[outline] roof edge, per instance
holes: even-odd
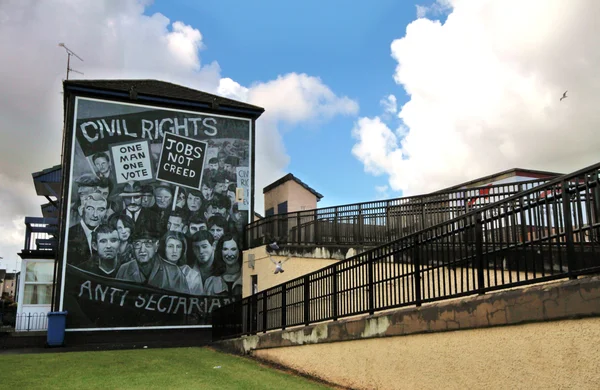
[[[54,171],[61,169],[62,165],[60,164],[58,164],[49,168],[43,169],[42,171],[34,172],[32,173],[32,177],[35,178]]]
[[[191,92],[203,94],[208,99],[192,99],[180,97],[168,96],[158,93],[153,93],[145,91],[138,91],[138,100],[140,96],[157,97],[183,103],[188,102],[203,103],[209,105],[215,100],[219,106],[235,109],[247,110],[253,112],[259,116],[266,110],[261,107],[222,96],[166,81],[155,79],[86,79],[84,80],[72,79],[63,81],[63,85],[65,89],[85,88],[100,92],[104,91],[117,92],[124,95],[129,93],[122,88],[106,85],[98,85],[98,83],[122,83],[126,85],[138,83],[156,83],[177,88],[181,88]]]
[[[511,173],[515,173],[516,177],[518,173],[526,173],[538,176],[545,176],[556,177],[564,175],[563,173],[528,169],[520,168],[513,168],[491,174],[448,187],[438,190],[432,193],[442,192],[457,189],[482,181],[494,178],[495,177]],[[535,176],[532,177],[535,178]]]
[[[292,180],[296,182],[303,187],[316,196],[318,201],[323,198],[323,195],[318,192],[296,177],[291,173],[289,173],[272,183],[263,188],[263,194],[264,194],[290,180]]]

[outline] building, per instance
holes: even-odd
[[[291,173],[289,173],[264,188],[263,190],[265,213],[266,217],[276,214],[282,214],[299,211],[317,209],[317,204],[324,196],[302,181]]]
[[[15,299],[17,295],[18,288],[18,284],[19,272],[6,272],[6,270],[0,270],[0,297],[7,297],[11,299]]]
[[[58,240],[58,226],[57,211],[60,203],[61,181],[62,170],[60,164],[31,174],[37,195],[45,198],[49,202],[41,205],[42,217],[26,217],[24,222],[26,226],[23,250],[18,254],[22,258],[20,276],[18,280],[18,294],[17,299],[18,305],[16,331],[44,330],[47,326],[46,315],[51,309],[52,298],[55,291],[55,284],[56,252]]]
[[[241,236],[245,225],[258,217],[254,211],[254,169],[255,121],[265,109],[159,80],[69,80],[64,82],[65,108],[65,136],[62,166],[63,183],[59,208],[60,226],[52,310],[67,311],[67,334],[103,331],[99,337],[110,337],[110,330],[154,331],[152,339],[176,339],[183,332],[189,331],[197,339],[210,337],[211,311],[241,297],[241,282],[229,287],[208,265],[206,275],[201,273],[200,255],[189,249],[180,250],[189,240],[184,236],[189,224],[197,225],[199,241],[212,241],[211,251],[223,254],[222,246],[236,239],[222,233],[226,230],[234,237]],[[167,252],[167,241],[179,241],[179,251]],[[178,212],[178,229],[170,225],[173,212]],[[210,261],[223,261],[223,255],[212,255]],[[118,245],[118,251],[111,248],[104,250],[105,245]],[[106,236],[118,244],[104,244]],[[149,263],[155,272],[140,268]],[[237,244],[240,259],[242,246]]]
[[[158,199],[157,187],[171,190],[173,206],[183,207],[192,212],[188,195],[198,197],[202,185],[208,183],[214,199],[203,199],[204,208],[197,212],[205,218],[203,223],[210,223],[225,203],[231,202],[225,211],[235,218],[235,229],[263,217],[254,211],[254,167],[255,121],[265,109],[255,106],[173,84],[155,80],[69,80],[64,83],[66,133],[64,139],[62,164],[32,174],[37,194],[48,200],[41,206],[42,218],[27,217],[25,244],[21,253],[22,263],[20,286],[19,313],[21,318],[44,317],[50,311],[68,311],[67,329],[152,329],[165,334],[157,339],[177,338],[170,328],[177,327],[179,332],[198,331],[189,337],[205,340],[210,337],[210,311],[236,298],[235,291],[224,298],[205,299],[205,291],[179,297],[178,304],[166,311],[138,305],[143,295],[151,306],[155,296],[173,286],[162,286],[160,291],[122,278],[115,283],[94,271],[83,273],[80,264],[100,258],[95,246],[90,246],[90,254],[78,257],[72,228],[83,224],[86,210],[81,199],[87,195],[100,194],[107,202],[108,211],[99,211],[101,224],[107,224],[109,215],[125,213],[127,203],[122,195],[128,191],[133,198],[143,187],[152,189],[152,198]],[[159,217],[134,228],[130,233],[151,231],[164,228]],[[171,290],[170,297],[180,293],[191,294],[187,287],[179,291]],[[87,239],[87,245],[94,239],[94,226],[86,225],[92,233]],[[119,305],[115,306],[114,291],[121,291]],[[159,205],[154,201],[152,213],[160,214]],[[17,325],[17,330],[36,330],[27,325],[26,329]],[[108,301],[105,288],[113,289]],[[103,170],[104,159],[108,164],[108,171]],[[81,295],[80,291],[89,291],[90,295]]]

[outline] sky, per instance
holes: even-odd
[[[600,99],[600,46],[595,42],[600,33],[600,2],[593,0],[380,0],[373,2],[321,1],[309,0],[293,3],[273,0],[201,2],[193,0],[46,0],[4,0],[0,2],[0,91],[0,258],[0,268],[14,269],[24,242],[24,216],[41,216],[40,205],[46,200],[35,195],[31,173],[61,163],[62,121],[61,83],[66,73],[66,52],[58,45],[61,41],[85,60],[71,65],[85,75],[72,74],[72,79],[155,78],[259,105],[266,109],[256,126],[256,211],[263,212],[262,188],[290,172],[324,195],[320,207],[420,194],[514,167],[555,171],[567,173],[600,161],[599,117],[595,112]],[[558,101],[566,89],[569,98]]]

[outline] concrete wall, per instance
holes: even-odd
[[[296,182],[291,180],[286,183],[289,189],[288,192],[288,212],[293,212],[313,209],[317,208],[317,197],[312,193],[302,186]]]
[[[519,388],[567,388],[590,389],[600,388],[600,353],[596,345],[600,339],[600,276],[546,283],[535,286],[425,305],[419,308],[409,307],[377,314],[256,335],[217,343],[216,347],[230,352],[246,354],[345,386],[362,389]]]
[[[318,248],[313,250],[315,257],[301,257],[300,255],[291,253],[292,257],[283,264],[284,273],[274,274],[275,266],[271,261],[266,250],[266,245],[248,250],[243,252],[243,291],[242,293],[243,297],[251,295],[251,275],[257,275],[259,292],[287,281],[312,272],[336,262],[340,259],[331,258],[329,252],[319,250]],[[273,254],[271,258],[276,261],[284,261],[288,256],[289,251],[280,251],[280,254]],[[253,269],[248,266],[248,262],[249,254],[254,254],[255,260]]]

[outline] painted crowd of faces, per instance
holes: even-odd
[[[127,184],[136,191],[125,192],[123,184],[117,185],[114,175],[114,168],[108,152],[101,152],[89,157],[90,172],[73,179],[73,193],[69,224],[68,263],[100,275],[156,287],[161,289],[196,295],[241,295],[241,239],[244,227],[248,220],[248,210],[240,210],[236,198],[237,166],[248,167],[247,141],[226,141],[213,142],[209,147],[219,147],[218,157],[206,158],[200,190],[192,190],[157,181],[133,182]]]

